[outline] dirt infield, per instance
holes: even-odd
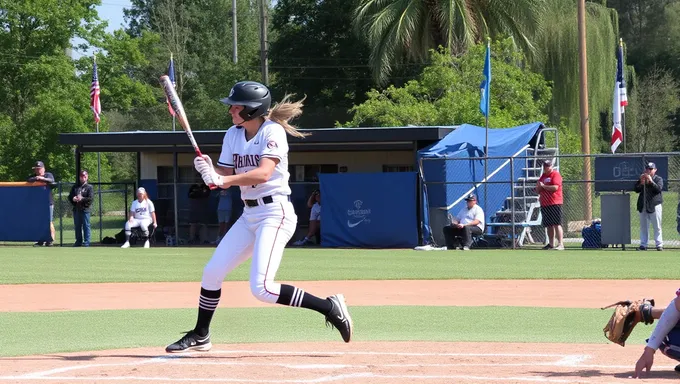
[[[641,351],[640,347],[626,348],[610,344],[455,343],[435,342],[355,342],[348,344],[340,342],[215,345],[210,352],[169,355],[164,353],[163,347],[44,355],[0,359],[0,383],[101,383],[185,382],[196,383],[411,383],[522,383],[526,382],[559,383],[581,382],[594,383],[628,382],[633,366]],[[597,308],[621,299],[654,296],[662,306],[674,296],[678,281],[641,280],[633,282],[590,280],[452,280],[448,281],[361,281],[295,282],[298,286],[320,295],[343,292],[352,306],[393,305],[467,306],[495,305],[589,308]],[[148,308],[195,308],[199,283],[134,283],[117,284],[0,285],[0,301],[3,311],[52,311]],[[223,288],[231,293],[220,302],[220,307],[258,307],[264,305],[251,297],[247,282],[226,282]],[[675,363],[658,353],[649,382],[676,381],[680,378],[673,370]]]
[[[599,308],[625,298],[640,298],[645,296],[657,298],[659,305],[665,305],[673,298],[679,283],[674,280],[568,280],[381,280],[377,281],[335,281],[279,282],[293,284],[319,296],[343,293],[352,306],[401,305],[446,306],[486,306],[493,305],[578,308]],[[0,311],[7,312],[169,308],[192,308],[196,306],[200,286],[199,282],[185,283],[129,283],[0,285]],[[251,294],[248,282],[225,282],[222,287],[223,294],[219,307],[258,307],[271,306],[255,299]]]
[[[525,382],[562,383],[578,382],[603,383],[627,382],[632,372],[631,365],[615,365],[616,361],[635,361],[641,348],[623,348],[607,345],[476,343],[358,342],[349,344],[337,343],[296,343],[217,345],[212,351],[177,355],[165,355],[160,348],[148,349],[137,349],[13,358],[0,358],[3,373],[0,382],[34,383],[117,382],[266,383],[400,383],[421,382],[437,384],[466,382],[489,383],[521,383]],[[674,371],[669,359],[659,357],[648,381],[677,380],[678,376]]]

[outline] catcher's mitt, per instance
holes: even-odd
[[[627,339],[636,325],[641,321],[647,324],[651,324],[655,321],[652,316],[652,309],[654,306],[654,299],[644,299],[633,301],[628,300],[615,303],[601,309],[609,308],[616,306],[615,310],[610,319],[604,328],[604,334],[606,338],[615,343],[624,346]]]

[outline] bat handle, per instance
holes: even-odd
[[[196,155],[199,157],[203,157],[203,156],[200,150],[196,148],[195,151]],[[213,184],[210,184],[208,185],[211,190],[214,190],[218,188],[217,185]]]

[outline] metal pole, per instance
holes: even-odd
[[[260,32],[261,56],[262,76],[263,84],[267,86],[269,85],[268,63],[267,40],[267,10],[268,6],[265,8],[265,1],[269,0],[259,0],[260,10]]]
[[[238,62],[237,35],[237,0],[232,0],[232,17],[233,51],[233,62],[236,63]]]
[[[622,132],[623,150],[624,153],[626,153],[626,142],[625,123],[625,113],[623,113],[621,114]]]
[[[485,156],[484,163],[484,201],[483,208],[486,219],[487,216],[487,191],[488,179],[487,181],[488,173],[488,149],[489,151],[488,142],[488,116],[489,112],[488,101],[487,102],[487,113],[485,117],[486,133],[486,141],[484,155]],[[487,95],[487,100],[489,99],[489,95]]]
[[[510,184],[511,192],[511,203],[512,209],[511,207],[512,222],[511,220],[512,228],[512,249],[516,249],[516,230],[515,226],[516,222],[515,215],[515,205],[514,170],[514,157],[510,163],[510,171],[511,175],[510,180],[511,180]]]
[[[59,195],[59,215],[60,237],[60,246],[63,246],[63,205],[64,205],[62,200],[63,196],[62,195],[63,191],[62,182],[59,182],[59,189],[58,187]]]
[[[173,204],[174,218],[175,240],[175,245],[178,246],[179,244],[179,235],[178,212],[178,193],[177,189],[178,171],[178,159],[177,148],[175,145],[173,153]],[[173,115],[173,132],[176,128],[176,119]]]
[[[586,155],[590,155],[589,115],[588,104],[587,60],[586,45],[586,29],[585,0],[579,0],[578,5],[578,24],[579,46],[579,64],[580,86],[580,120],[582,139],[582,153]],[[591,185],[586,182],[585,187],[584,214],[587,221],[592,220],[592,201]],[[584,180],[591,180],[590,157],[584,157],[583,174]]]
[[[101,184],[101,161],[100,152],[97,152],[98,163],[97,168],[98,176],[98,189],[99,211],[99,242],[102,243],[102,207]],[[97,121],[96,126],[96,132],[99,133],[99,124]]]

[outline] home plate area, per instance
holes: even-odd
[[[587,382],[628,382],[642,346],[555,344],[499,343],[354,342],[350,344],[334,343],[294,343],[215,345],[212,351],[169,355],[150,348],[0,359],[4,367],[0,369],[0,383],[7,382],[103,382],[280,383],[453,383],[468,382],[501,383],[541,382],[554,383]],[[650,382],[680,378],[673,370],[672,361],[659,354],[649,378]]]

